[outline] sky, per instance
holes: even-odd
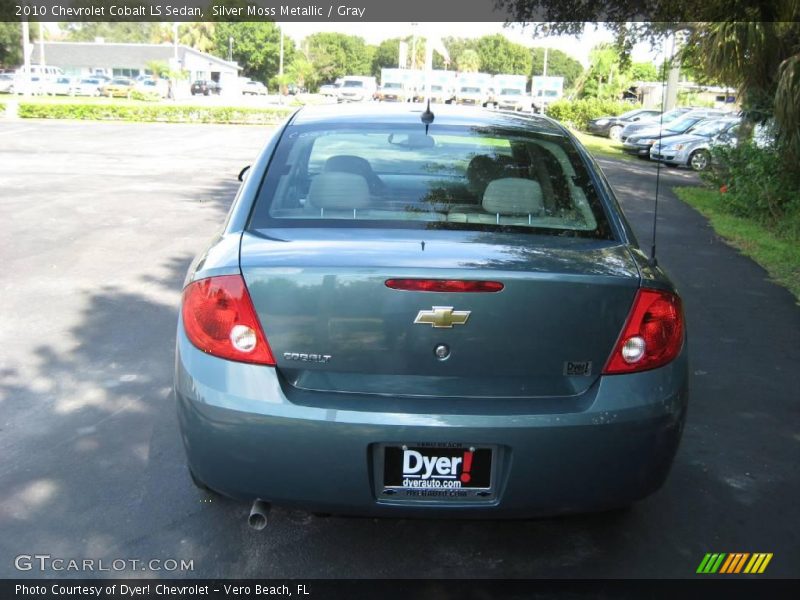
[[[378,23],[334,23],[288,22],[279,24],[284,30],[285,34],[297,41],[311,34],[319,32],[336,32],[361,36],[368,44],[377,44],[386,39],[411,35],[415,32],[422,37],[435,34],[458,37],[480,37],[487,34],[502,33],[512,41],[529,47],[537,46],[553,48],[561,50],[578,60],[586,67],[588,63],[589,50],[598,42],[613,41],[613,35],[601,26],[596,32],[593,24],[588,24],[582,36],[577,39],[572,36],[557,36],[535,39],[530,29],[524,30],[518,24],[506,28],[502,22],[476,23],[472,22],[462,23]],[[660,52],[650,52],[649,44],[639,44],[634,48],[632,57],[634,61],[650,61],[661,62]]]

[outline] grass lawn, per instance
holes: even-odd
[[[627,154],[622,151],[622,143],[612,141],[608,138],[591,135],[573,129],[572,132],[576,137],[594,157],[598,157],[629,160],[639,160],[635,157]]]
[[[800,240],[780,237],[762,225],[749,219],[731,215],[723,211],[720,206],[721,194],[715,190],[695,187],[678,187],[673,189],[679,198],[697,210],[708,219],[715,231],[728,243],[750,257],[766,269],[772,279],[787,288],[800,300]]]

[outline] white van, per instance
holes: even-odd
[[[365,102],[373,100],[377,90],[377,82],[375,77],[357,76],[347,76],[341,79],[343,80],[338,92],[338,100],[340,103],[345,102]]]
[[[64,77],[64,73],[62,69],[58,67],[37,65],[30,65],[30,73],[26,72],[25,67],[21,67],[15,72],[13,88],[15,93],[22,94],[27,92],[33,94],[44,94],[49,93],[51,84],[55,83],[58,79]]]

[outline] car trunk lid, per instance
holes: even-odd
[[[625,322],[640,276],[627,247],[616,242],[549,236],[443,231],[369,230],[289,228],[242,235],[241,268],[253,302],[284,380],[303,390],[413,396],[460,397],[546,397],[580,395],[596,380]],[[501,292],[434,292],[391,289],[385,284],[388,279],[437,279],[502,282]],[[448,348],[445,360],[435,352],[440,345]]]

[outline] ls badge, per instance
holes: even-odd
[[[467,321],[472,311],[456,311],[451,307],[434,306],[431,310],[420,310],[414,321],[415,324],[429,324],[435,328],[451,328],[455,325],[464,325]]]

